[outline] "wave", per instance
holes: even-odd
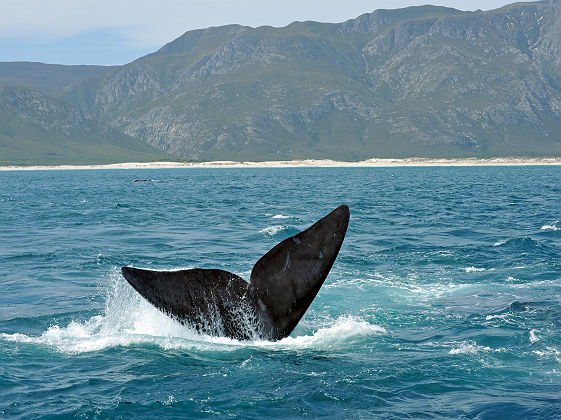
[[[492,245],[495,247],[506,245],[509,246],[514,246],[518,248],[528,250],[541,247],[543,246],[541,243],[527,236],[523,237],[513,238],[504,239],[496,242]]]
[[[538,336],[536,334],[537,329],[531,329],[529,333],[529,339],[532,344],[540,340]]]
[[[273,236],[284,230],[288,229],[290,227],[286,226],[279,225],[277,226],[271,226],[263,229],[259,231],[259,233],[271,236]]]
[[[503,352],[504,350],[503,348],[493,349],[487,346],[483,346],[479,345],[472,341],[466,341],[461,343],[456,347],[450,350],[449,354],[453,355],[464,354],[477,354],[483,352]]]
[[[469,266],[471,267],[466,267],[463,269],[466,273],[477,272],[481,272],[486,270],[486,269],[481,267]]]
[[[533,350],[532,353],[533,353],[544,359],[553,359],[560,363],[561,363],[561,353],[557,348],[549,346],[548,346],[543,350]]]
[[[324,348],[339,344],[353,338],[373,335],[386,334],[386,329],[382,327],[368,322],[358,317],[350,315],[339,316],[332,325],[324,328],[320,328],[311,335],[296,336],[296,337],[289,336],[277,342],[263,341],[258,341],[253,344],[263,347],[307,348]]]
[[[557,231],[561,230],[557,225],[559,222],[559,220],[556,220],[553,224],[549,225],[544,225],[539,229],[542,231]]]
[[[404,298],[423,299],[431,299],[453,294],[465,289],[476,287],[473,283],[466,283],[457,281],[427,282],[420,281],[415,274],[410,274],[406,276],[395,275],[393,274],[387,275],[376,272],[360,277],[353,277],[351,273],[323,285],[321,289],[333,289],[346,288],[359,289],[363,290],[370,287],[379,287],[397,290],[401,293],[405,294]]]
[[[285,234],[294,235],[300,232],[299,230],[293,227],[286,225],[274,225],[265,228],[259,231],[259,235],[260,234],[267,236],[275,236],[281,234]]]
[[[107,295],[104,313],[82,321],[72,321],[67,326],[53,325],[37,337],[20,333],[8,334],[4,333],[0,334],[0,340],[47,346],[60,352],[71,354],[93,352],[121,346],[155,345],[165,349],[174,349],[204,351],[232,351],[242,348],[275,348],[284,350],[308,348],[328,348],[341,345],[353,338],[358,338],[378,334],[383,334],[387,331],[382,327],[368,322],[358,317],[345,315],[331,321],[330,325],[316,330],[309,335],[288,337],[276,342],[262,340],[248,341],[240,341],[224,337],[217,337],[200,334],[193,328],[184,325],[162,313],[142,298],[118,276],[115,269]]]
[[[280,214],[278,214],[271,217],[274,219],[287,219],[292,218],[291,216],[287,216]]]

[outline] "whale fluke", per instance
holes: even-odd
[[[249,317],[255,317],[248,283],[237,275],[223,270],[213,269],[195,269],[175,271],[156,271],[140,269],[129,267],[121,267],[122,274],[135,290],[158,309],[184,323],[196,328],[199,332],[215,336],[226,336],[242,340],[252,339],[259,326],[257,322]],[[241,315],[246,317],[242,322]]]
[[[228,337],[240,340],[256,339],[279,340],[289,335],[296,326],[314,299],[334,263],[344,239],[350,214],[348,205],[341,205],[307,229],[279,243],[257,261],[252,270],[249,283],[233,273],[216,269],[195,269],[175,271],[154,271],[122,266],[122,274],[134,289],[158,309],[205,334]]]

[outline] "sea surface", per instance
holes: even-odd
[[[18,171],[0,172],[0,418],[7,418],[236,418],[419,418],[538,419],[561,418],[561,167],[409,167],[405,168],[311,168]],[[311,307],[291,336],[277,342],[257,341],[245,342],[201,335],[167,317],[141,298],[120,275],[121,265],[155,269],[220,268],[248,278],[254,262],[278,242],[301,231],[342,203],[350,204],[351,218],[345,242],[327,279]]]

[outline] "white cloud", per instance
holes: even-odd
[[[296,20],[315,20],[327,22],[339,22],[379,8],[394,8],[425,4],[428,0],[349,0],[344,2],[337,0],[184,0],[47,0],[1,0],[2,12],[0,16],[0,38],[24,38],[41,42],[55,41],[82,33],[108,30],[117,31],[130,41],[137,48],[161,46],[188,30],[234,23],[255,26],[263,25],[282,26]],[[498,8],[509,1],[491,0],[442,0],[435,3],[466,10]]]

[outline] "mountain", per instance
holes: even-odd
[[[15,87],[26,87],[36,89],[48,95],[52,95],[57,93],[64,88],[81,80],[88,79],[116,68],[115,66],[73,65],[63,65],[47,64],[35,62],[0,62],[0,85]]]
[[[559,1],[549,2],[519,3],[488,12],[464,12],[442,7],[425,6],[394,10],[379,10],[339,24],[296,22],[284,28],[228,26],[188,32],[156,52],[67,89],[61,97],[128,134],[173,154],[188,159],[249,159],[331,158],[352,160],[374,157],[445,156],[560,155],[561,151],[561,9]]]
[[[51,98],[38,91],[26,88],[0,87],[0,165],[63,164],[113,163],[127,161],[169,160],[170,156],[140,141],[88,118],[75,106],[57,99]]]
[[[121,133],[185,160],[245,160],[319,158],[354,160],[376,157],[468,157],[561,155],[561,2],[555,0],[513,4],[493,11],[465,12],[443,7],[426,6],[392,10],[379,10],[339,24],[296,22],[283,28],[230,25],[188,32],[153,53],[129,63],[71,83],[47,93],[55,96],[58,104],[67,104],[104,132]]]

